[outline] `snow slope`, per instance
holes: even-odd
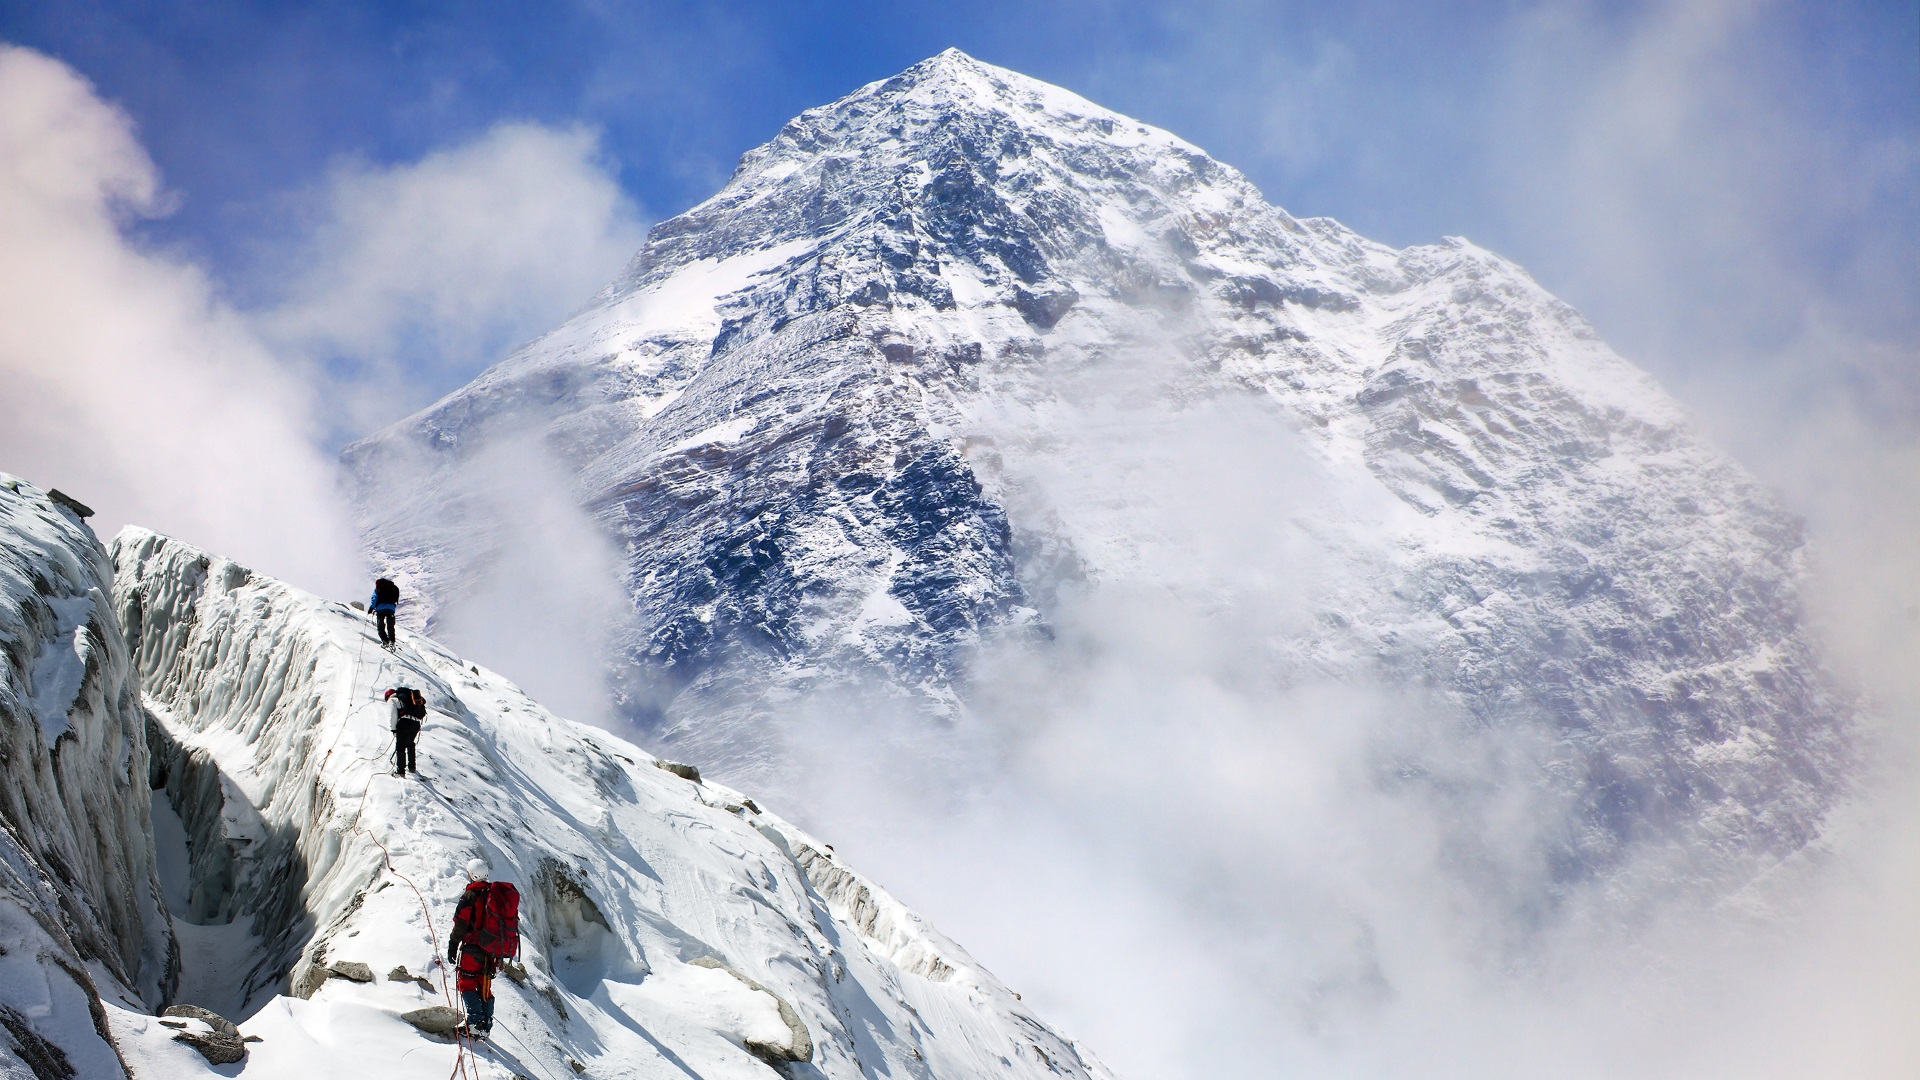
[[[0,1075],[60,1076],[108,1077],[125,1075],[108,1034],[102,1003],[157,1008],[177,979],[177,957],[162,903],[148,818],[147,745],[135,678],[111,599],[111,563],[82,519],[25,480],[0,472],[0,1029]]]
[[[425,623],[503,564],[512,517],[528,506],[496,446],[544,445],[574,478],[569,496],[615,544],[633,615],[619,642],[618,708],[688,759],[775,786],[791,758],[782,727],[798,700],[851,686],[919,700],[929,716],[965,719],[978,651],[1018,639],[1043,645],[1075,598],[1106,590],[1169,591],[1227,613],[1288,582],[1301,616],[1273,630],[1263,665],[1294,684],[1322,678],[1392,688],[1459,719],[1459,742],[1488,732],[1533,745],[1549,890],[1595,881],[1643,851],[1687,851],[1701,878],[1739,880],[1815,839],[1848,769],[1850,703],[1832,689],[1800,618],[1801,528],[1741,467],[1695,436],[1677,403],[1518,267],[1459,238],[1396,251],[1323,218],[1294,218],[1193,145],[1056,88],[950,51],[793,119],[710,200],[657,226],[627,273],[576,316],[421,413],[347,449],[373,564],[404,579]],[[1234,517],[1241,494],[1263,482],[1267,501]],[[1412,778],[1441,771],[1409,760],[1388,770]],[[1241,546],[1194,557],[1233,533]],[[1149,483],[1182,455],[1184,473]]]
[[[278,1077],[438,1077],[455,1067],[457,1046],[413,1030],[400,1014],[447,1002],[438,958],[467,860],[478,854],[523,891],[524,979],[501,979],[495,1045],[478,1052],[477,1076],[753,1078],[774,1072],[791,1077],[1108,1077],[1087,1053],[1025,1011],[1018,998],[959,948],[811,838],[738,792],[671,773],[629,742],[550,714],[505,680],[408,631],[393,654],[378,648],[367,617],[161,535],[130,528],[114,541],[114,595],[159,733],[155,768],[188,847],[183,942],[215,952],[225,976],[200,983],[255,1042],[236,1074]],[[116,1031],[140,1075],[186,1076],[208,1071],[152,1018],[115,1010]],[[401,683],[423,689],[431,712],[419,741],[422,779],[392,776],[382,690]]]

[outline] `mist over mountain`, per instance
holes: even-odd
[[[745,157],[722,193],[656,228],[630,269],[581,313],[429,409],[348,450],[373,561],[401,572],[429,626],[484,582],[509,544],[522,454],[489,455],[505,442],[540,448],[613,547],[632,614],[621,636],[617,712],[691,756],[746,776],[779,771],[781,712],[797,699],[848,685],[912,696],[929,716],[963,724],[982,650],[1058,648],[1065,612],[1118,585],[1164,590],[1258,622],[1276,682],[1362,681],[1416,696],[1466,731],[1527,732],[1565,826],[1544,855],[1548,878],[1572,881],[1615,862],[1640,838],[1686,839],[1725,863],[1791,854],[1815,835],[1844,765],[1846,704],[1827,687],[1799,619],[1800,527],[1737,465],[1695,437],[1676,403],[1516,267],[1462,240],[1393,251],[1323,219],[1294,219],[1197,147],[1051,87],[950,51],[798,118]],[[1172,484],[1152,473],[1180,454],[1204,457]],[[1384,763],[1417,783],[1425,765]]]
[[[1396,1016],[1415,1027],[1460,1005],[1459,979],[1555,969],[1550,939],[1597,957],[1673,911],[1760,912],[1821,858],[1832,812],[1848,792],[1857,706],[1829,676],[1802,616],[1806,537],[1772,494],[1698,434],[1680,405],[1517,266],[1460,238],[1393,250],[1325,218],[1294,218],[1201,149],[1060,89],[949,51],[790,121],[710,200],[657,225],[627,271],[572,318],[429,408],[346,449],[369,558],[416,598],[409,618],[488,660],[503,649],[611,726],[633,725],[666,751],[791,801],[798,817],[991,927],[1096,1045],[1159,1038],[1154,1060],[1194,1076],[1266,1067],[1258,1032],[1279,1021],[1321,1049]],[[1179,959],[1141,967],[1114,961],[1113,941],[1157,934]],[[1178,1003],[1163,1035],[1126,1022],[1143,994]]]

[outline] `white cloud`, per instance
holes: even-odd
[[[522,342],[550,329],[612,279],[644,241],[644,226],[602,159],[594,132],[506,122],[472,142],[394,166],[341,163],[317,190],[297,199],[305,224],[285,247],[264,261],[266,271],[281,283],[275,300],[256,316],[265,333],[285,348],[316,359],[332,383],[336,422],[354,435],[399,418],[463,382]]]
[[[1797,379],[1831,380],[1856,363],[1858,347],[1889,333],[1912,335],[1920,326],[1920,301],[1903,284],[1917,267],[1914,179],[1920,156],[1909,129],[1850,116],[1862,107],[1824,84],[1840,60],[1810,51],[1798,13],[1782,4],[1744,0],[1654,6],[1620,19],[1581,4],[1537,4],[1512,20],[1477,171],[1505,210],[1509,228],[1546,255],[1539,266],[1594,316],[1617,345],[1683,386],[1706,390],[1735,371],[1790,392]],[[1817,320],[1851,324],[1854,342],[1827,340],[1815,351],[1799,351]]]
[[[631,616],[619,554],[600,526],[579,504],[573,477],[534,433],[498,438],[474,452],[474,469],[440,481],[465,514],[495,524],[480,535],[466,535],[462,541],[486,547],[437,615],[435,636],[463,654],[506,674],[544,705],[569,719],[611,728],[614,723],[607,681],[610,636]]]
[[[204,267],[141,245],[130,228],[138,219],[166,213],[171,199],[128,118],[69,68],[36,52],[0,46],[0,407],[0,466],[93,504],[105,535],[130,522],[157,528],[325,593],[358,596],[361,560],[330,452],[336,442],[420,408],[521,341],[552,326],[612,277],[642,242],[643,228],[587,131],[505,123],[469,143],[396,165],[342,164],[314,191],[288,198],[290,225],[267,243],[255,271],[268,302],[247,311],[234,306]]]
[[[280,366],[197,267],[141,248],[125,232],[129,216],[165,209],[161,183],[126,118],[65,66],[29,50],[0,45],[0,380],[0,466],[73,494],[101,512],[95,522],[108,537],[122,524],[139,523],[171,533],[322,591],[348,589],[358,559],[337,498],[331,464],[314,446],[313,401],[305,383]]]

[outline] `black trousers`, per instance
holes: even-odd
[[[385,645],[392,645],[395,641],[395,612],[387,610],[380,610],[375,612],[376,627],[381,643]]]
[[[396,772],[403,774],[409,771],[417,772],[415,742],[420,729],[420,721],[402,718],[399,722],[399,726],[395,733],[396,741],[395,753]]]

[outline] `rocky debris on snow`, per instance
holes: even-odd
[[[401,1019],[421,1030],[430,1034],[443,1035],[451,1033],[466,1018],[463,1012],[445,1005],[436,1005],[401,1014]]]
[[[411,982],[427,992],[435,992],[437,989],[431,981],[423,975],[413,975],[405,965],[398,965],[388,973],[387,978],[388,982]]]
[[[239,1037],[238,1027],[218,1014],[202,1007],[189,1004],[178,1004],[166,1008],[160,1015],[167,1018],[184,1018],[201,1020],[211,1028],[219,1032]]]
[[[328,971],[329,977],[339,978],[358,983],[370,983],[374,981],[374,974],[369,965],[358,961],[338,961],[329,965]]]
[[[58,489],[52,489],[47,492],[48,498],[53,502],[71,511],[82,520],[94,516],[94,512],[91,508],[68,495]]]
[[[174,1005],[161,1012],[163,1026],[180,1028],[173,1037],[174,1041],[184,1043],[199,1051],[210,1063],[217,1065],[231,1064],[243,1060],[247,1054],[246,1043],[236,1025],[210,1010],[195,1005]]]
[[[664,759],[660,759],[655,762],[656,767],[696,783],[701,783],[701,775],[699,769],[693,765]]]

